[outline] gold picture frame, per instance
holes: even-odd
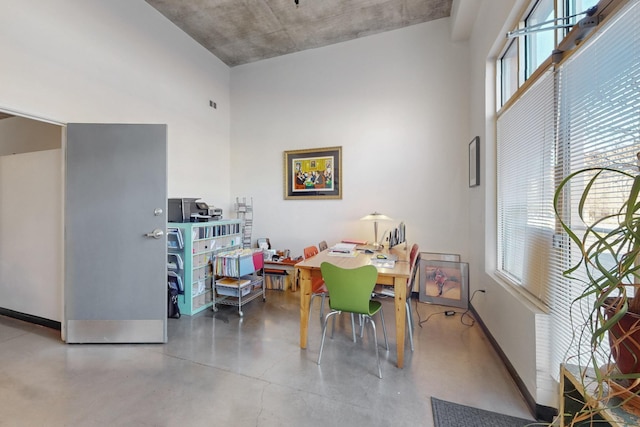
[[[323,148],[284,151],[284,199],[342,199],[342,157],[341,152],[343,147],[327,147]]]

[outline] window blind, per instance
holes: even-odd
[[[507,110],[498,118],[497,125],[498,213],[498,271],[515,284],[522,286],[535,297],[547,304],[546,274],[555,223],[555,215],[553,210],[555,133],[554,122],[555,109],[554,92],[554,76],[550,68]]]
[[[637,171],[636,154],[640,149],[640,28],[640,2],[632,1],[604,27],[592,37],[573,55],[560,65],[557,72],[558,86],[557,94],[559,113],[557,140],[565,156],[560,161],[564,176],[588,166],[605,166]],[[561,280],[553,284],[552,313],[554,320],[554,340],[563,345],[551,347],[558,349],[552,360],[556,367],[567,355],[577,358],[576,362],[585,363],[581,359],[589,354],[589,337],[578,337],[572,342],[567,340],[576,326],[569,323],[569,313],[579,325],[591,309],[591,301],[583,301],[582,306],[575,306],[570,314],[566,307],[584,288],[576,281]],[[587,215],[585,219],[589,225],[596,219],[615,212],[620,208],[631,183],[619,181],[619,177],[611,174],[591,189],[591,195],[585,205]],[[564,220],[580,236],[586,226],[577,215],[578,204],[588,176],[584,176],[584,182],[573,182],[565,198]],[[572,265],[579,261],[579,255],[568,242],[560,258]],[[605,341],[606,348],[597,350],[605,361],[608,355],[608,346]],[[613,228],[615,224],[605,222],[597,225],[604,230]],[[578,271],[577,276],[586,280],[585,271]]]
[[[578,358],[590,351],[588,337],[573,336],[578,330],[572,320],[579,323],[591,308],[586,300],[582,306],[572,305],[572,301],[583,291],[584,284],[564,277],[563,272],[577,261],[571,246],[556,221],[553,205],[554,191],[561,180],[573,171],[586,166],[608,166],[635,163],[635,152],[640,151],[640,25],[640,1],[630,1],[556,69],[548,68],[509,108],[502,112],[497,121],[497,211],[498,273],[515,285],[521,287],[548,307],[551,321],[538,339],[547,342],[550,354],[538,355],[538,359],[549,363],[549,373],[558,379],[558,365],[567,360],[568,355]],[[614,208],[621,199],[625,189],[618,180],[610,180],[597,189],[588,204],[589,218],[594,219]],[[583,186],[578,183],[564,197],[563,217],[579,234],[584,225],[576,218],[577,206]]]

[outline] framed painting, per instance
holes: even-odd
[[[328,147],[324,148],[284,151],[284,199],[342,199],[342,176],[341,147]]]
[[[469,143],[469,187],[474,187],[480,185],[480,157],[479,153],[480,147],[480,140],[478,135]]]
[[[458,254],[439,253],[435,252],[420,252],[421,259],[426,260],[445,261],[449,261],[460,262],[460,255]]]
[[[467,309],[468,307],[468,263],[449,261],[422,259],[422,254],[419,264],[420,269],[419,276],[420,280],[419,301],[424,302]]]

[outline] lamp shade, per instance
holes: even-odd
[[[367,215],[361,218],[361,220],[378,221],[383,221],[385,220],[390,221],[393,219],[383,214],[377,212],[373,212],[373,213]]]

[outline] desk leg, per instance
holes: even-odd
[[[305,349],[307,346],[309,312],[310,296],[311,298],[311,271],[308,269],[296,269],[298,273],[296,276],[299,277],[300,295],[300,348]]]
[[[394,280],[395,306],[396,341],[397,347],[397,367],[403,369],[406,325],[406,282],[407,278],[400,278],[396,277]]]

